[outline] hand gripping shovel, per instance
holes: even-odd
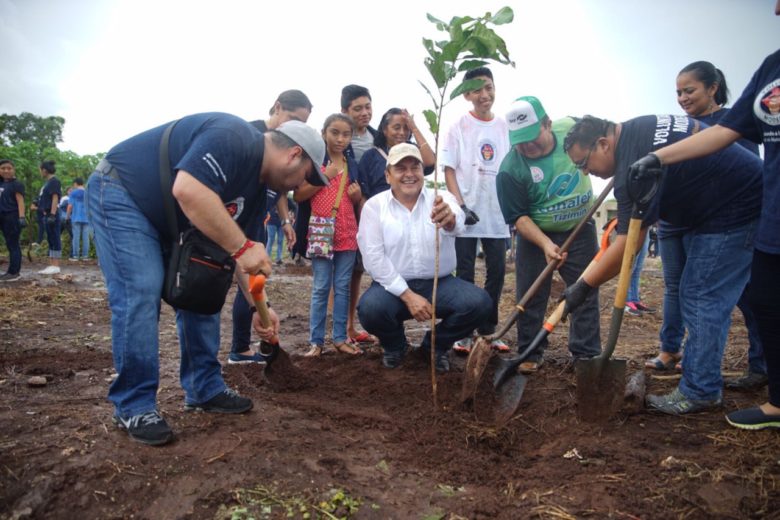
[[[267,381],[272,385],[284,385],[287,379],[295,375],[295,369],[287,353],[280,347],[278,336],[274,336],[269,342],[262,340],[258,352],[266,359],[266,363],[263,374]],[[266,280],[265,275],[250,276],[249,285],[249,290],[254,302],[262,324],[266,328],[271,326],[271,320],[264,297],[264,287]]]
[[[525,312],[525,307],[536,294],[543,283],[562,262],[554,261],[549,263],[519,301],[512,314],[499,331],[487,337],[480,337],[475,341],[466,363],[461,394],[461,404],[474,397],[485,369],[492,356],[490,344],[493,340],[500,338],[514,325],[521,312]],[[608,183],[587,213],[572,231],[559,250],[561,254],[567,252],[572,243],[582,229],[592,217],[612,189],[614,182],[614,177]],[[524,388],[524,381],[515,381],[516,394],[521,396]]]
[[[516,371],[520,364],[533,355],[539,346],[552,332],[560,321],[564,320],[565,301],[561,301],[555,309],[548,317],[540,330],[526,349],[517,357],[510,359],[497,359],[493,382],[494,390],[500,393],[505,391],[502,387],[511,378],[523,376]],[[617,225],[617,219],[613,218],[604,229],[599,251],[580,276],[581,278],[591,271],[609,246],[611,233]],[[514,404],[509,400],[511,396],[507,395],[505,400],[499,397],[499,401],[504,402],[507,407],[511,406],[510,417],[519,404],[519,400]]]
[[[615,297],[607,343],[603,351],[600,355],[588,360],[580,360],[575,367],[577,384],[576,391],[579,419],[589,422],[604,422],[621,407],[625,389],[626,359],[611,359],[620,331],[631,273],[636,254],[641,226],[647,207],[658,189],[659,170],[651,170],[642,175],[632,179],[629,171],[628,192],[634,204],[630,222]]]

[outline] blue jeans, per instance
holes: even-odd
[[[443,319],[436,325],[437,352],[445,352],[450,349],[455,341],[471,335],[474,330],[485,325],[490,316],[492,301],[486,291],[470,283],[450,275],[438,279],[436,316]],[[373,282],[360,299],[358,307],[358,315],[360,322],[366,331],[378,337],[386,353],[403,356],[407,343],[403,322],[412,318],[408,309],[401,299],[388,292],[378,282]],[[407,281],[410,290],[424,297],[430,301],[432,296],[433,278]],[[430,350],[430,332],[427,332],[420,347]]]
[[[671,236],[659,237],[659,246],[662,262],[665,289],[663,304],[663,320],[659,336],[660,342],[660,351],[671,354],[677,354],[681,352],[685,335],[685,327],[683,323],[680,301],[680,282],[687,257],[682,235]],[[753,311],[749,305],[747,296],[749,291],[749,285],[744,289],[737,302],[737,306],[743,315],[748,333],[749,345],[748,355],[750,372],[763,374],[767,373],[766,363],[764,359],[762,345]]]
[[[280,261],[283,253],[282,249],[283,247],[284,235],[280,226],[270,224],[266,226],[267,234],[266,247],[269,258],[272,256],[272,252],[275,242],[276,244],[276,260]]]
[[[345,342],[347,338],[346,328],[349,304],[349,293],[352,274],[356,256],[356,251],[336,251],[332,260],[313,257],[312,262],[313,277],[310,310],[310,343],[315,345],[324,346],[325,330],[329,295],[332,287],[334,294],[332,324],[332,340],[335,345]]]
[[[643,244],[642,243],[637,253],[633,267],[626,300],[628,302],[637,302],[641,301],[640,294],[640,277],[648,250],[649,242],[649,232]]]
[[[49,258],[61,258],[61,221],[57,217],[53,223],[49,223],[48,220],[45,220],[46,224],[45,223],[46,234],[48,245],[48,254]]]
[[[457,262],[456,273],[457,277],[470,283],[474,284],[477,241],[481,242],[485,257],[486,269],[486,276],[484,288],[492,299],[491,312],[488,321],[477,331],[482,335],[488,335],[494,333],[498,322],[498,309],[504,282],[506,265],[506,238],[485,238],[457,237],[455,242]]]
[[[91,229],[88,223],[84,222],[72,222],[72,246],[71,257],[76,258],[88,258],[89,256],[90,241]]]
[[[679,300],[683,324],[688,333],[683,362],[683,374],[678,388],[688,399],[709,400],[719,399],[722,394],[721,363],[730,324],[731,313],[744,290],[749,278],[753,252],[753,239],[756,221],[738,228],[715,234],[698,234],[692,231],[682,235],[682,245],[686,256],[679,285]]]
[[[14,211],[0,215],[0,223],[2,227],[2,232],[9,254],[9,264],[7,273],[12,274],[17,274],[21,271],[22,253],[20,242],[21,229],[19,225],[19,220],[18,213]]]
[[[108,291],[109,304],[112,314],[112,351],[117,377],[109,388],[109,399],[115,406],[117,415],[126,417],[156,410],[156,397],[159,381],[159,318],[165,266],[161,238],[158,232],[141,212],[118,179],[96,171],[90,177],[87,188],[87,212],[95,233],[95,244]],[[202,403],[226,389],[216,355],[219,347],[219,313],[207,316],[177,310],[176,318],[181,350],[180,377],[187,403]]]

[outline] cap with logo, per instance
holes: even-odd
[[[419,148],[415,145],[410,143],[401,143],[392,147],[389,151],[387,161],[388,166],[395,165],[405,158],[412,157],[423,163]]]
[[[509,131],[510,144],[513,146],[520,143],[524,143],[533,141],[539,137],[541,126],[541,120],[547,115],[541,103],[536,97],[530,96],[524,96],[516,99],[512,104],[506,115],[506,119]]]
[[[306,180],[312,185],[321,186],[327,186],[330,180],[321,171],[320,166],[324,163],[326,150],[322,136],[313,128],[299,121],[291,120],[281,124],[276,130],[282,133],[288,137],[301,147],[311,160],[313,164],[313,174],[307,176]]]

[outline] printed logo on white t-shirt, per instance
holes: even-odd
[[[490,164],[496,160],[496,145],[492,141],[484,140],[479,143],[479,152],[483,163]]]

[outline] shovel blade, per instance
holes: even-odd
[[[588,360],[580,360],[575,367],[577,384],[576,392],[578,407],[578,417],[582,420],[588,422],[605,422],[621,407],[624,396],[626,371],[626,360],[614,359],[593,358]]]
[[[508,422],[518,409],[528,379],[525,375],[518,373],[514,373],[500,385],[497,391],[495,399],[495,419],[497,428],[501,428]]]
[[[273,387],[288,387],[291,381],[298,377],[298,373],[293,364],[288,354],[279,345],[274,345],[274,353],[269,359],[263,371],[263,375],[267,382]]]
[[[492,355],[492,350],[489,342],[480,336],[474,343],[465,365],[464,376],[461,394],[461,404],[473,399],[480,382],[483,373]]]

